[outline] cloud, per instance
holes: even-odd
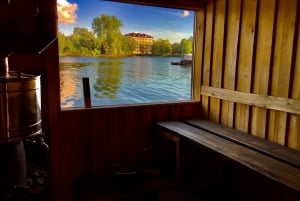
[[[152,9],[153,12],[157,12],[169,15],[171,15],[179,17],[188,17],[190,15],[190,11],[186,10],[175,11],[171,10],[167,11],[163,10],[160,10]]]
[[[78,8],[78,5],[75,3],[70,3],[66,0],[57,0],[57,6],[58,18],[58,22],[62,24],[76,24],[76,21],[77,17],[76,12]]]
[[[189,11],[185,10],[183,12],[179,13],[179,16],[184,17],[190,16],[188,15],[190,14]]]

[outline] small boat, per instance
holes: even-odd
[[[179,61],[171,61],[171,65],[192,65],[192,54],[184,54],[181,60]]]

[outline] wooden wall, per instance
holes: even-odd
[[[53,39],[57,32],[56,0],[32,0],[28,1],[18,0],[0,1],[0,26],[1,39],[0,55],[7,51],[8,47],[15,47],[15,52],[10,58],[12,70],[21,70],[22,72],[42,75],[42,104],[44,132],[48,134],[50,146],[50,175],[51,181],[49,195],[49,199],[57,201],[64,200],[74,200],[73,194],[72,183],[75,179],[90,175],[99,176],[106,174],[112,164],[122,161],[141,162],[146,158],[150,160],[149,152],[144,150],[149,144],[150,135],[149,126],[152,121],[200,117],[203,110],[206,117],[229,126],[252,133],[254,135],[300,150],[300,21],[300,0],[207,0],[207,7],[197,11],[196,17],[199,22],[196,28],[197,35],[195,49],[197,54],[195,72],[201,75],[201,80],[196,80],[197,87],[193,91],[201,101],[202,109],[198,102],[181,104],[167,104],[148,106],[120,108],[60,111],[59,92],[59,78],[57,41],[52,42],[47,49],[39,54],[34,50],[42,50],[44,46]]]
[[[197,29],[204,29],[204,33],[197,41],[203,41],[202,45],[196,46],[197,53],[200,58],[197,65],[201,66],[201,84],[200,88],[201,100],[205,117],[212,120],[237,129],[248,132],[265,139],[300,150],[300,0],[210,0],[206,8],[197,11],[197,20],[202,26]]]
[[[109,108],[100,108],[64,111],[60,115],[60,119],[59,140],[56,144],[52,144],[52,149],[55,149],[60,154],[55,156],[55,161],[51,161],[55,164],[57,171],[55,177],[60,179],[53,187],[55,194],[54,200],[74,200],[74,189],[73,182],[77,179],[83,178],[89,176],[98,177],[102,177],[110,173],[113,164],[123,162],[131,162],[140,164],[146,167],[151,167],[151,124],[153,121],[170,120],[175,120],[187,118],[199,117],[200,104],[196,102],[191,103],[163,104],[148,106],[136,106]]]
[[[9,71],[18,71],[23,73],[27,73],[35,75],[41,75],[42,112],[43,126],[43,132],[48,134],[51,126],[53,131],[54,130],[60,105],[59,98],[59,84],[57,42],[56,38],[57,32],[57,23],[56,0],[30,0],[26,1],[22,0],[8,0],[0,2],[0,54],[1,58],[8,56],[9,66]],[[2,71],[3,66],[0,65],[0,71]]]
[[[57,147],[61,145],[59,143],[58,124],[60,107],[59,86],[58,50],[56,37],[57,33],[57,23],[56,0],[2,0],[0,4],[0,56],[3,57],[9,55],[9,67],[11,71],[19,71],[23,73],[27,73],[37,75],[41,75],[41,83],[43,131],[46,135],[46,141],[50,144],[49,169],[49,189],[48,193],[49,200],[55,200],[60,201],[56,199],[57,193],[53,191],[57,183],[61,182],[58,173],[59,171],[56,162],[60,156]],[[0,68],[4,67],[0,63]]]

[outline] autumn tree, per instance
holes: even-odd
[[[180,43],[176,42],[172,44],[172,54],[181,54],[181,50]]]

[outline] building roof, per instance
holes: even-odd
[[[130,32],[132,33],[125,34],[125,36],[135,37],[146,38],[154,38],[152,36],[144,33],[134,32]]]

